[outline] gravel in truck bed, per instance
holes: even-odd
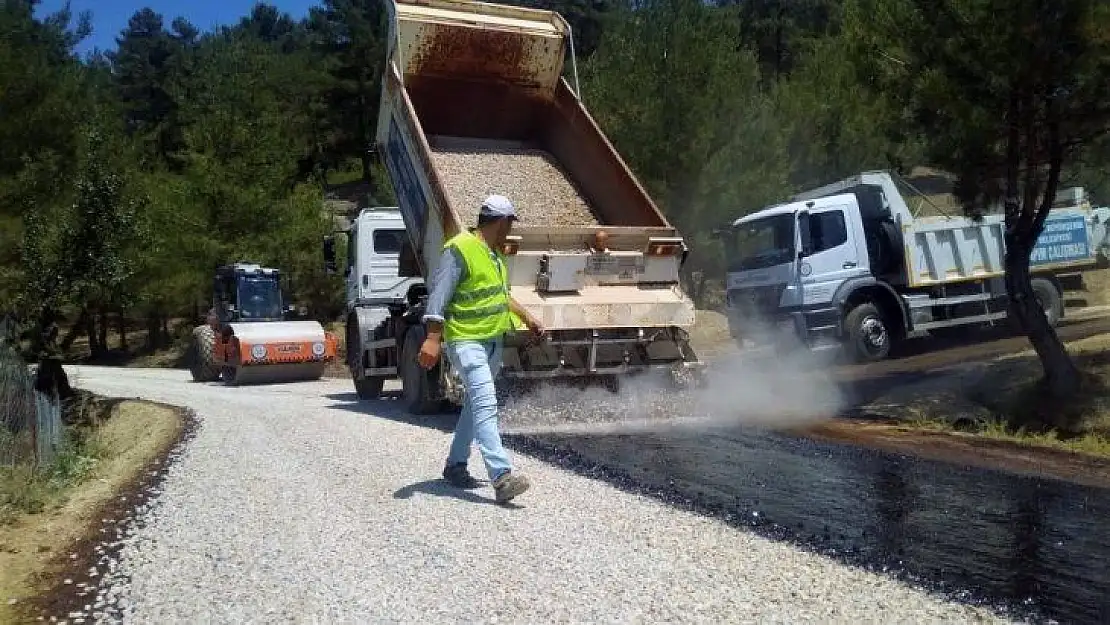
[[[538,149],[470,144],[456,140],[445,146],[432,146],[433,159],[449,200],[459,214],[462,228],[475,225],[481,201],[489,194],[500,194],[509,198],[516,207],[522,226],[599,226],[599,220],[567,173],[548,152]]]

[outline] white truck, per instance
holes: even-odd
[[[422,278],[400,275],[400,254],[406,246],[407,232],[400,211],[395,207],[376,207],[361,210],[346,231],[346,266],[344,270],[347,315],[345,327],[346,359],[358,396],[363,399],[374,399],[381,395],[385,381],[398,377],[399,366],[396,336],[404,331],[405,315],[411,304],[427,294]],[[336,257],[333,237],[328,237],[325,246],[325,260],[331,272],[335,270]]]
[[[1002,214],[988,214],[978,221],[962,215],[917,217],[909,204],[927,205],[927,198],[890,171],[870,171],[793,196],[790,202],[768,207],[736,220],[720,234],[725,240],[727,263],[727,310],[731,335],[744,347],[746,342],[762,345],[802,344],[811,349],[842,348],[858,362],[886,359],[897,341],[1003,321],[1007,315],[1007,295],[1004,283],[1004,220]],[[1060,192],[1031,257],[1032,286],[1052,325],[1064,315],[1063,292],[1065,282],[1090,269],[1106,266],[1110,208],[1092,208],[1081,187]]]
[[[461,403],[462,389],[445,358],[429,373],[419,368],[415,357],[426,335],[421,319],[428,292],[422,279],[434,272],[446,240],[474,223],[482,197],[499,192],[515,202],[520,219],[503,251],[507,256],[512,296],[544,324],[548,339],[539,343],[514,335],[507,340],[502,375],[510,379],[604,378],[609,381],[648,370],[664,370],[682,384],[696,379],[702,365],[690,347],[688,331],[695,321],[695,306],[680,288],[679,271],[687,250],[682,238],[659,210],[599,128],[563,75],[564,56],[573,44],[568,23],[556,12],[463,0],[408,0],[388,2],[389,35],[377,133],[377,149],[393,184],[405,233],[394,286],[377,288],[375,239],[380,231],[397,231],[397,219],[369,211],[360,216],[350,238],[355,261],[348,283],[347,347],[352,374],[361,397],[375,397],[388,377],[401,377],[405,404],[411,412],[425,413]],[[545,189],[529,188],[540,174],[548,176]]]

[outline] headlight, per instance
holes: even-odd
[[[325,346],[323,342],[315,342],[312,346],[312,350],[314,355],[318,357],[322,356],[325,352]]]
[[[264,345],[254,345],[251,349],[251,355],[254,359],[259,360],[264,359],[266,355],[266,349]]]

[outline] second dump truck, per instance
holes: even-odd
[[[374,396],[385,379],[399,376],[409,410],[426,413],[461,401],[461,389],[446,360],[427,374],[417,366],[416,355],[426,334],[421,319],[428,290],[422,279],[433,274],[446,239],[475,224],[480,203],[487,194],[505,194],[515,205],[520,218],[504,250],[508,258],[512,296],[545,324],[549,340],[531,344],[524,335],[507,339],[502,375],[509,379],[609,378],[660,368],[684,382],[693,378],[701,364],[689,345],[688,331],[695,322],[695,307],[680,287],[679,271],[687,250],[681,236],[663,215],[602,132],[564,75],[564,57],[574,58],[570,26],[557,12],[462,0],[421,0],[389,2],[389,37],[377,132],[377,148],[392,181],[407,236],[405,248],[396,255],[400,277],[416,278],[403,296],[388,301],[353,296],[348,317],[349,365],[361,396]],[[355,233],[353,247],[370,250],[373,241]]]
[[[1005,321],[1008,298],[1004,282],[1004,226],[1002,214],[985,215],[979,222],[963,215],[920,216],[920,208],[929,198],[891,171],[870,171],[792,196],[791,201],[763,209],[736,220],[724,233],[728,257],[727,296],[729,325],[735,340],[760,344],[801,344],[809,348],[842,347],[857,361],[885,360],[897,341]],[[1086,270],[1107,266],[1109,208],[1093,208],[1081,187],[1059,193],[1030,259],[1033,289],[1053,326],[1064,315],[1063,292],[1066,283]]]

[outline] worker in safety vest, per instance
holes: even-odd
[[[510,296],[506,260],[500,249],[518,216],[510,200],[500,195],[489,195],[481,205],[476,228],[456,235],[445,243],[440,261],[432,278],[424,322],[427,327],[427,336],[418,355],[419,365],[429,370],[439,362],[442,343],[446,343],[447,357],[460,376],[465,389],[465,397],[443,473],[444,479],[459,488],[476,488],[479,484],[466,470],[472,442],[476,440],[498,502],[507,502],[530,488],[527,478],[513,471],[509,457],[502,445],[498,425],[498,407],[494,379],[501,366],[504,335],[516,330],[521,319],[536,337],[543,337],[543,326]]]

